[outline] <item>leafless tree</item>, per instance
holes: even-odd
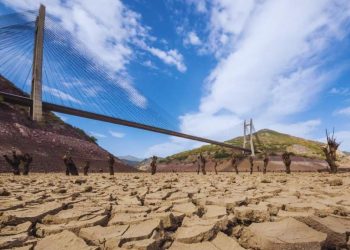
[[[282,155],[282,159],[286,169],[286,173],[289,174],[291,173],[291,171],[290,167],[292,162],[291,157],[292,153],[285,151]]]
[[[330,173],[337,173],[338,169],[338,166],[336,162],[337,160],[336,156],[336,152],[340,144],[336,139],[334,136],[334,128],[333,131],[332,136],[329,135],[327,130],[326,129],[327,145],[322,148],[326,158],[326,160],[328,164],[330,169]]]

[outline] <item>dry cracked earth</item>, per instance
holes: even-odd
[[[209,174],[205,176],[189,173],[159,173],[154,176],[144,173],[117,174],[113,177],[100,174],[93,174],[89,176],[69,177],[59,174],[33,174],[27,177],[17,177],[6,174],[0,175],[0,249],[182,249],[216,249],[350,249],[350,174],[334,175],[314,173],[285,175],[286,174],[241,174],[237,176],[232,173]]]

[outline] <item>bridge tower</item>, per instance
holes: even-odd
[[[253,128],[254,128],[253,124],[253,120],[251,119],[250,118],[249,122],[245,120],[244,121],[244,133],[243,148],[246,148],[247,141],[247,137],[249,137],[249,142],[251,151],[251,155],[254,156],[255,156],[254,146],[253,141]],[[247,134],[249,131],[249,136],[247,136]]]
[[[45,5],[40,5],[39,13],[36,19],[35,38],[34,44],[33,63],[32,79],[31,100],[32,98],[31,116],[32,120],[39,122],[43,120],[42,101],[42,76],[43,54],[43,43],[44,37],[45,15]]]

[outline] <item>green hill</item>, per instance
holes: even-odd
[[[323,153],[321,148],[324,144],[316,141],[308,140],[271,130],[264,129],[254,133],[253,140],[256,152],[266,150],[272,155],[279,155],[286,150],[292,152],[296,155],[314,159],[324,159]],[[224,159],[229,157],[233,152],[229,149],[214,145],[206,145],[195,149],[182,152],[165,158],[162,162],[169,162],[174,160],[192,162],[197,154],[201,153],[205,155],[209,155],[217,159]],[[243,143],[243,136],[226,141],[226,142],[233,145],[242,147]]]

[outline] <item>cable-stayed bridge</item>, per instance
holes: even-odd
[[[141,93],[113,72],[108,70],[100,61],[96,61],[97,55],[91,54],[81,42],[77,40],[72,32],[66,30],[55,17],[46,14],[45,7],[41,5],[38,13],[34,11],[29,11],[0,16],[0,72],[1,76],[29,95],[27,97],[11,94],[0,88],[0,95],[5,101],[30,107],[32,119],[40,123],[44,119],[42,110],[47,110],[131,127],[192,140],[213,144],[249,153],[250,150],[222,142],[183,133],[176,131],[175,123],[169,114],[149,98],[145,99]]]

